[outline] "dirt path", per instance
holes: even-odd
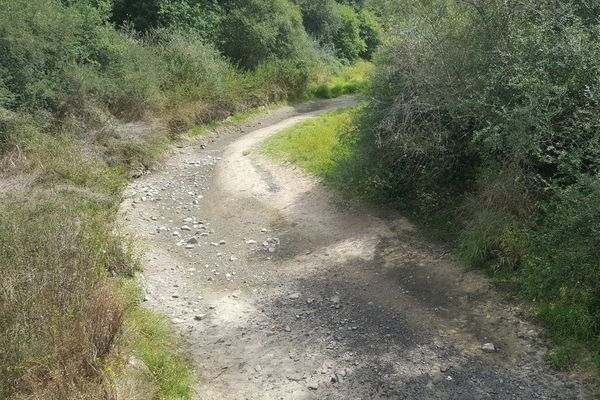
[[[251,150],[260,141],[295,123],[325,111],[354,104],[350,97],[296,107],[285,107],[237,125],[219,129],[209,137],[192,140],[175,152],[161,169],[134,182],[127,191],[132,198],[124,203],[127,225],[147,241],[144,277],[149,307],[167,315],[184,338],[184,345],[198,374],[197,399],[568,399],[593,398],[582,382],[552,370],[542,360],[543,351],[537,328],[520,319],[520,309],[502,303],[479,274],[463,272],[442,249],[428,243],[410,223],[398,216],[382,214],[358,205],[346,205],[301,171],[265,159]],[[498,351],[484,352],[481,345],[492,342]]]

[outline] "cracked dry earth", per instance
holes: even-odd
[[[559,373],[544,363],[539,328],[523,320],[520,308],[503,302],[481,275],[461,269],[441,247],[427,242],[413,225],[396,214],[342,201],[322,187],[314,178],[288,165],[266,159],[255,151],[255,146],[268,137],[300,121],[334,109],[356,104],[350,97],[275,110],[241,123],[220,128],[206,136],[189,140],[176,148],[163,166],[135,181],[129,188],[123,222],[146,242],[144,283],[147,293],[147,306],[166,315],[183,338],[184,349],[198,377],[196,399],[585,399],[594,397],[589,385],[574,375]],[[496,351],[486,352],[481,347],[492,342]]]

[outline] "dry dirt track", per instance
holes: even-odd
[[[221,128],[207,137],[191,140],[175,150],[164,166],[134,182],[127,191],[130,197],[124,204],[126,225],[146,241],[144,282],[149,307],[167,315],[184,338],[184,347],[198,375],[196,399],[576,399],[593,397],[576,377],[555,372],[542,361],[543,348],[538,338],[539,329],[520,319],[520,309],[503,303],[478,274],[463,272],[441,248],[427,242],[411,224],[399,216],[340,201],[312,178],[290,166],[272,162],[255,153],[252,148],[263,139],[300,120],[328,110],[351,105],[355,100],[344,98],[273,111],[236,126]],[[491,341],[498,351],[487,354],[480,347]]]

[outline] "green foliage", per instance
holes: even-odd
[[[459,255],[462,260],[469,265],[480,267],[505,268],[514,267],[517,261],[511,250],[511,229],[515,226],[512,216],[491,211],[482,211],[469,221],[467,225],[461,233],[459,240]],[[499,261],[503,258],[503,262]]]
[[[248,85],[254,89],[252,92],[264,99],[262,102],[275,102],[283,100],[289,97],[295,97],[304,90],[309,81],[311,68],[309,62],[300,59],[294,60],[289,60],[275,59],[258,66],[253,73],[248,75]]]
[[[342,70],[327,77],[325,82],[315,82],[310,84],[307,89],[306,97],[311,98],[313,97],[325,99],[337,97],[342,95],[359,93],[366,91],[370,82],[369,77],[374,65],[366,61],[359,60],[354,64],[350,66],[342,68]]]
[[[224,54],[246,69],[252,69],[272,58],[281,58],[296,59],[301,58],[308,46],[308,39],[302,25],[302,19],[299,9],[291,4],[286,0],[249,0],[233,10],[223,19],[220,35],[220,47]]]
[[[340,26],[333,39],[333,43],[335,47],[338,56],[349,61],[354,61],[368,49],[365,41],[361,36],[361,22],[356,11],[353,7],[345,5],[338,5],[339,14],[341,19]]]
[[[333,46],[334,39],[342,25],[342,18],[337,4],[335,0],[304,0],[300,3],[302,12],[304,26],[307,32],[317,40],[322,46]]]
[[[158,26],[159,22],[159,12],[161,8],[161,0],[114,0],[114,5],[112,19],[116,24],[131,23],[137,30],[146,30]]]
[[[158,18],[161,24],[168,27],[186,31],[190,31],[206,40],[211,40],[216,34],[223,15],[223,11],[217,0],[193,0],[189,1],[173,0],[161,0],[159,5]]]
[[[550,332],[561,338],[569,338],[587,342],[597,341],[600,328],[600,272],[599,268],[600,252],[600,182],[597,175],[583,178],[575,184],[558,190],[549,200],[544,203],[537,214],[537,224],[525,227],[522,241],[530,245],[524,257],[519,276],[522,290],[526,296],[542,303],[541,315],[544,320],[551,321]]]
[[[598,230],[598,178],[600,171],[600,107],[596,98],[600,88],[600,32],[594,16],[598,10],[595,3],[576,1],[492,1],[475,3],[440,0],[429,2],[407,0],[388,5],[396,17],[385,26],[394,28],[393,35],[376,57],[376,70],[371,92],[373,100],[359,119],[358,158],[370,160],[357,180],[398,206],[424,215],[452,213],[463,225],[457,239],[462,258],[471,265],[489,267],[498,280],[526,298],[537,302],[540,318],[547,323],[549,333],[558,343],[572,340],[595,347],[600,333]],[[557,364],[566,364],[568,350],[577,346],[564,345],[556,351]]]
[[[306,31],[324,47],[333,50],[338,57],[351,62],[361,57],[369,60],[379,45],[382,32],[376,16],[361,5],[350,2],[337,2],[333,0],[302,0],[300,4],[303,16],[303,23]]]
[[[563,343],[550,350],[545,356],[545,360],[560,370],[568,370],[574,366],[579,361],[578,358],[585,350],[580,343],[574,340],[568,340]]]
[[[81,42],[87,19],[75,10],[64,7],[54,2],[41,0],[28,2],[22,1],[13,2],[5,1],[0,2],[0,54],[0,69],[3,73],[4,98],[6,98],[6,88],[10,91],[16,103],[30,109],[41,107],[57,110],[61,107],[60,98],[64,89],[69,85],[69,75],[75,62],[81,58]],[[55,40],[58,36],[62,40]]]
[[[231,86],[242,78],[232,65],[213,48],[209,45],[201,41],[192,33],[179,32],[175,33],[163,32],[159,37],[157,49],[158,53],[166,62],[166,69],[161,86],[167,90],[170,106],[201,100],[210,101],[231,101],[240,92]]]
[[[211,29],[196,26],[177,12],[189,12],[192,19],[197,17],[209,23],[192,10],[201,10],[217,15],[221,5],[214,3],[160,2],[159,18],[167,18],[167,14],[181,22],[177,27],[154,29],[140,35],[128,27],[119,32],[106,23],[110,10],[104,2],[76,2],[62,3],[52,0],[0,2],[0,46],[3,56],[0,60],[0,106],[13,112],[34,116],[34,123],[44,130],[71,128],[82,130],[100,123],[110,114],[124,120],[136,120],[151,114],[174,113],[169,124],[174,132],[185,131],[189,126],[224,118],[231,113],[301,93],[317,67],[332,61],[309,41],[301,26],[299,11],[285,1],[244,3],[243,10],[254,10],[253,21],[263,18],[260,26],[246,25],[249,30],[256,28],[263,42],[253,43],[244,38],[240,57],[247,55],[253,60],[255,71],[243,72],[237,69],[204,39],[221,19],[210,22]],[[245,18],[241,5],[221,4],[236,10],[229,17]],[[186,106],[189,110],[171,111]],[[255,43],[262,50],[254,52]],[[9,133],[3,132],[2,143]],[[271,18],[271,13],[275,12],[278,18]],[[191,109],[190,103],[194,103],[196,111]]]
[[[361,9],[358,15],[360,23],[360,36],[364,41],[366,46],[359,56],[366,59],[371,59],[373,55],[380,45],[383,32],[377,16],[367,9]]]

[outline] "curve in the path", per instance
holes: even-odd
[[[592,398],[588,388],[576,378],[553,371],[542,361],[543,347],[538,337],[539,329],[520,318],[520,308],[503,303],[479,274],[463,272],[441,248],[426,241],[410,223],[397,216],[340,200],[306,173],[266,159],[252,151],[259,142],[285,128],[323,112],[355,104],[351,97],[294,108],[288,107],[259,116],[237,126],[221,128],[211,136],[191,142],[176,151],[160,170],[144,177],[128,188],[132,198],[124,204],[128,226],[147,241],[144,278],[149,306],[167,315],[184,338],[184,347],[199,375],[197,399],[569,399]],[[480,345],[493,342],[498,351],[485,353]]]

